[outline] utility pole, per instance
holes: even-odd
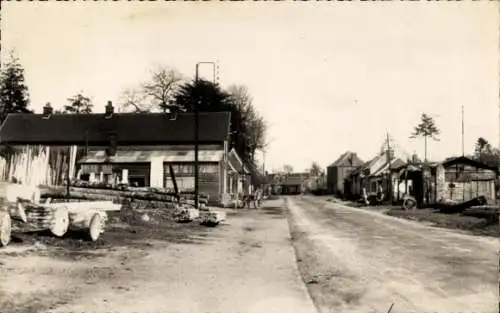
[[[263,150],[263,175],[265,175],[265,162],[266,152],[267,151]]]
[[[196,98],[194,105],[195,116],[194,127],[195,154],[194,159],[194,186],[195,208],[198,209],[199,207],[199,110],[200,100]],[[197,62],[195,68],[195,86],[197,89],[199,78],[199,64],[212,64],[214,67],[214,85],[215,83],[215,62]]]
[[[462,117],[461,125],[462,139],[462,157],[465,156],[464,151],[464,107],[462,103],[462,115],[461,113]]]

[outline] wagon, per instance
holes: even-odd
[[[40,202],[40,192],[38,188],[9,183],[0,183],[0,246],[6,246],[10,242],[12,230],[27,231],[41,231],[48,230],[53,235],[57,237],[63,237],[68,231],[73,230],[84,231],[90,241],[96,241],[104,231],[105,226],[107,219],[107,211],[119,211],[122,206],[109,201],[60,202],[58,203],[51,203],[50,198],[44,202]]]

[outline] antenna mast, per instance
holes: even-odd
[[[464,105],[462,103],[462,124],[461,128],[462,126],[461,132],[462,130],[462,156],[464,156]]]

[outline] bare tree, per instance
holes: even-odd
[[[138,113],[149,112],[153,110],[153,104],[146,102],[147,98],[142,91],[137,88],[128,88],[123,91],[120,97],[119,103],[120,107],[120,111],[125,112],[133,112]]]
[[[183,80],[183,76],[176,70],[159,66],[151,71],[151,78],[137,87],[125,89],[121,94],[120,105],[124,111],[141,113],[142,112],[148,112],[158,110],[165,112],[169,107],[173,106],[174,95]]]
[[[151,104],[155,107],[165,111],[172,105],[174,94],[180,84],[183,80],[182,75],[177,71],[173,69],[169,69],[162,67],[158,67],[156,70],[152,71],[152,77],[150,81],[145,83],[142,87],[144,94],[148,99]]]

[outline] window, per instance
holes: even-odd
[[[177,186],[180,192],[185,191],[189,191],[194,190],[194,177],[176,177]],[[167,177],[166,180],[166,184],[165,184],[167,189],[174,189],[173,180],[169,177]]]
[[[218,173],[219,169],[219,168],[218,164],[202,164],[200,167],[200,173],[212,174],[217,173]]]

